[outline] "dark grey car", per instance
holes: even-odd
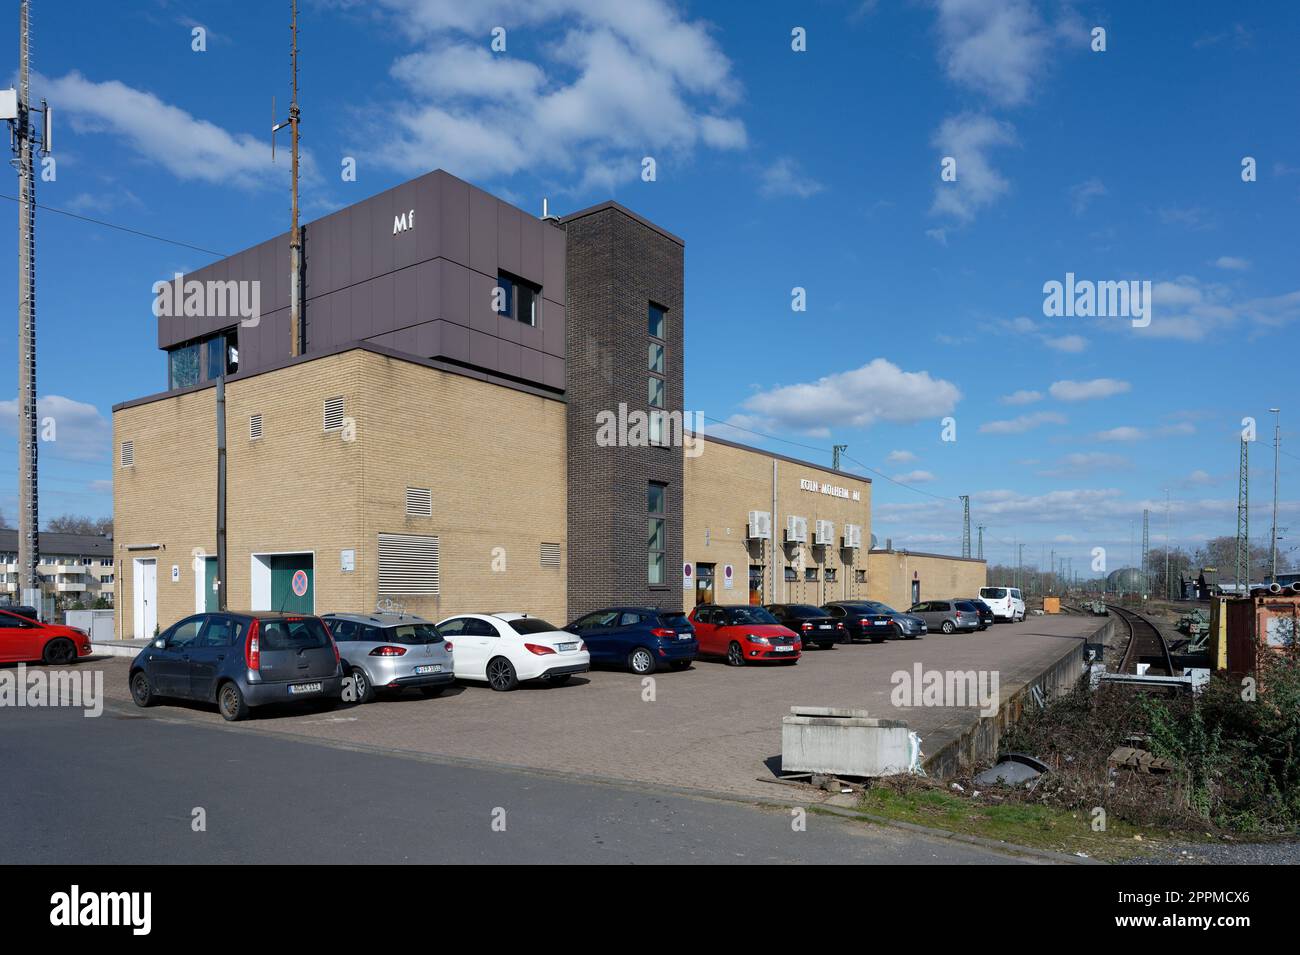
[[[319,616],[264,612],[245,613],[223,612],[197,614],[175,623],[143,649],[132,661],[128,679],[133,699],[141,707],[152,706],[164,698],[189,699],[216,703],[223,718],[231,722],[245,718],[251,708],[272,703],[339,699],[343,679],[338,650]]]
[[[434,623],[415,616],[390,613],[369,614],[328,614],[324,618],[339,648],[345,679],[344,698],[352,702],[367,703],[374,699],[377,691],[398,691],[408,688],[417,688],[426,696],[435,696],[454,681],[453,645],[438,632]]]

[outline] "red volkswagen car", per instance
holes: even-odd
[[[780,624],[770,612],[758,606],[699,605],[689,614],[699,645],[699,656],[723,656],[729,665],[736,666],[761,662],[796,663],[801,655],[801,639],[795,632]]]
[[[52,665],[66,665],[91,654],[91,644],[88,634],[79,628],[44,624],[24,616],[0,609],[0,663],[27,662],[40,662]]]

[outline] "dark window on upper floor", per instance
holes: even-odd
[[[542,288],[508,272],[498,272],[498,287],[501,293],[496,302],[500,314],[517,320],[531,326],[537,326],[540,318]]]
[[[651,337],[666,341],[667,334],[666,317],[667,309],[652,302],[648,306],[648,333]]]

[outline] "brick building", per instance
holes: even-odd
[[[559,622],[613,602],[677,608],[703,598],[735,603],[754,599],[817,600],[866,595],[871,483],[862,478],[712,438],[693,440],[684,427],[684,241],[614,202],[604,203],[562,218],[538,219],[442,171],[435,171],[304,226],[302,354],[290,358],[287,234],[196,271],[157,291],[193,305],[158,318],[158,346],[167,353],[166,390],[114,406],[114,559],[118,634],[143,637],[197,610],[215,609],[219,582],[230,608],[360,612],[388,599],[429,618],[473,610],[522,610]],[[226,571],[222,581],[217,566],[218,392],[224,392]],[[742,583],[701,589],[695,568]]]

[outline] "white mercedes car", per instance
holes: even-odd
[[[573,674],[587,671],[590,667],[590,655],[582,639],[539,618],[522,613],[496,613],[492,614],[462,614],[447,618],[437,624],[438,634],[455,645],[455,674],[457,679],[485,682],[495,691],[515,690],[521,682],[537,680],[556,685],[567,683]]]

